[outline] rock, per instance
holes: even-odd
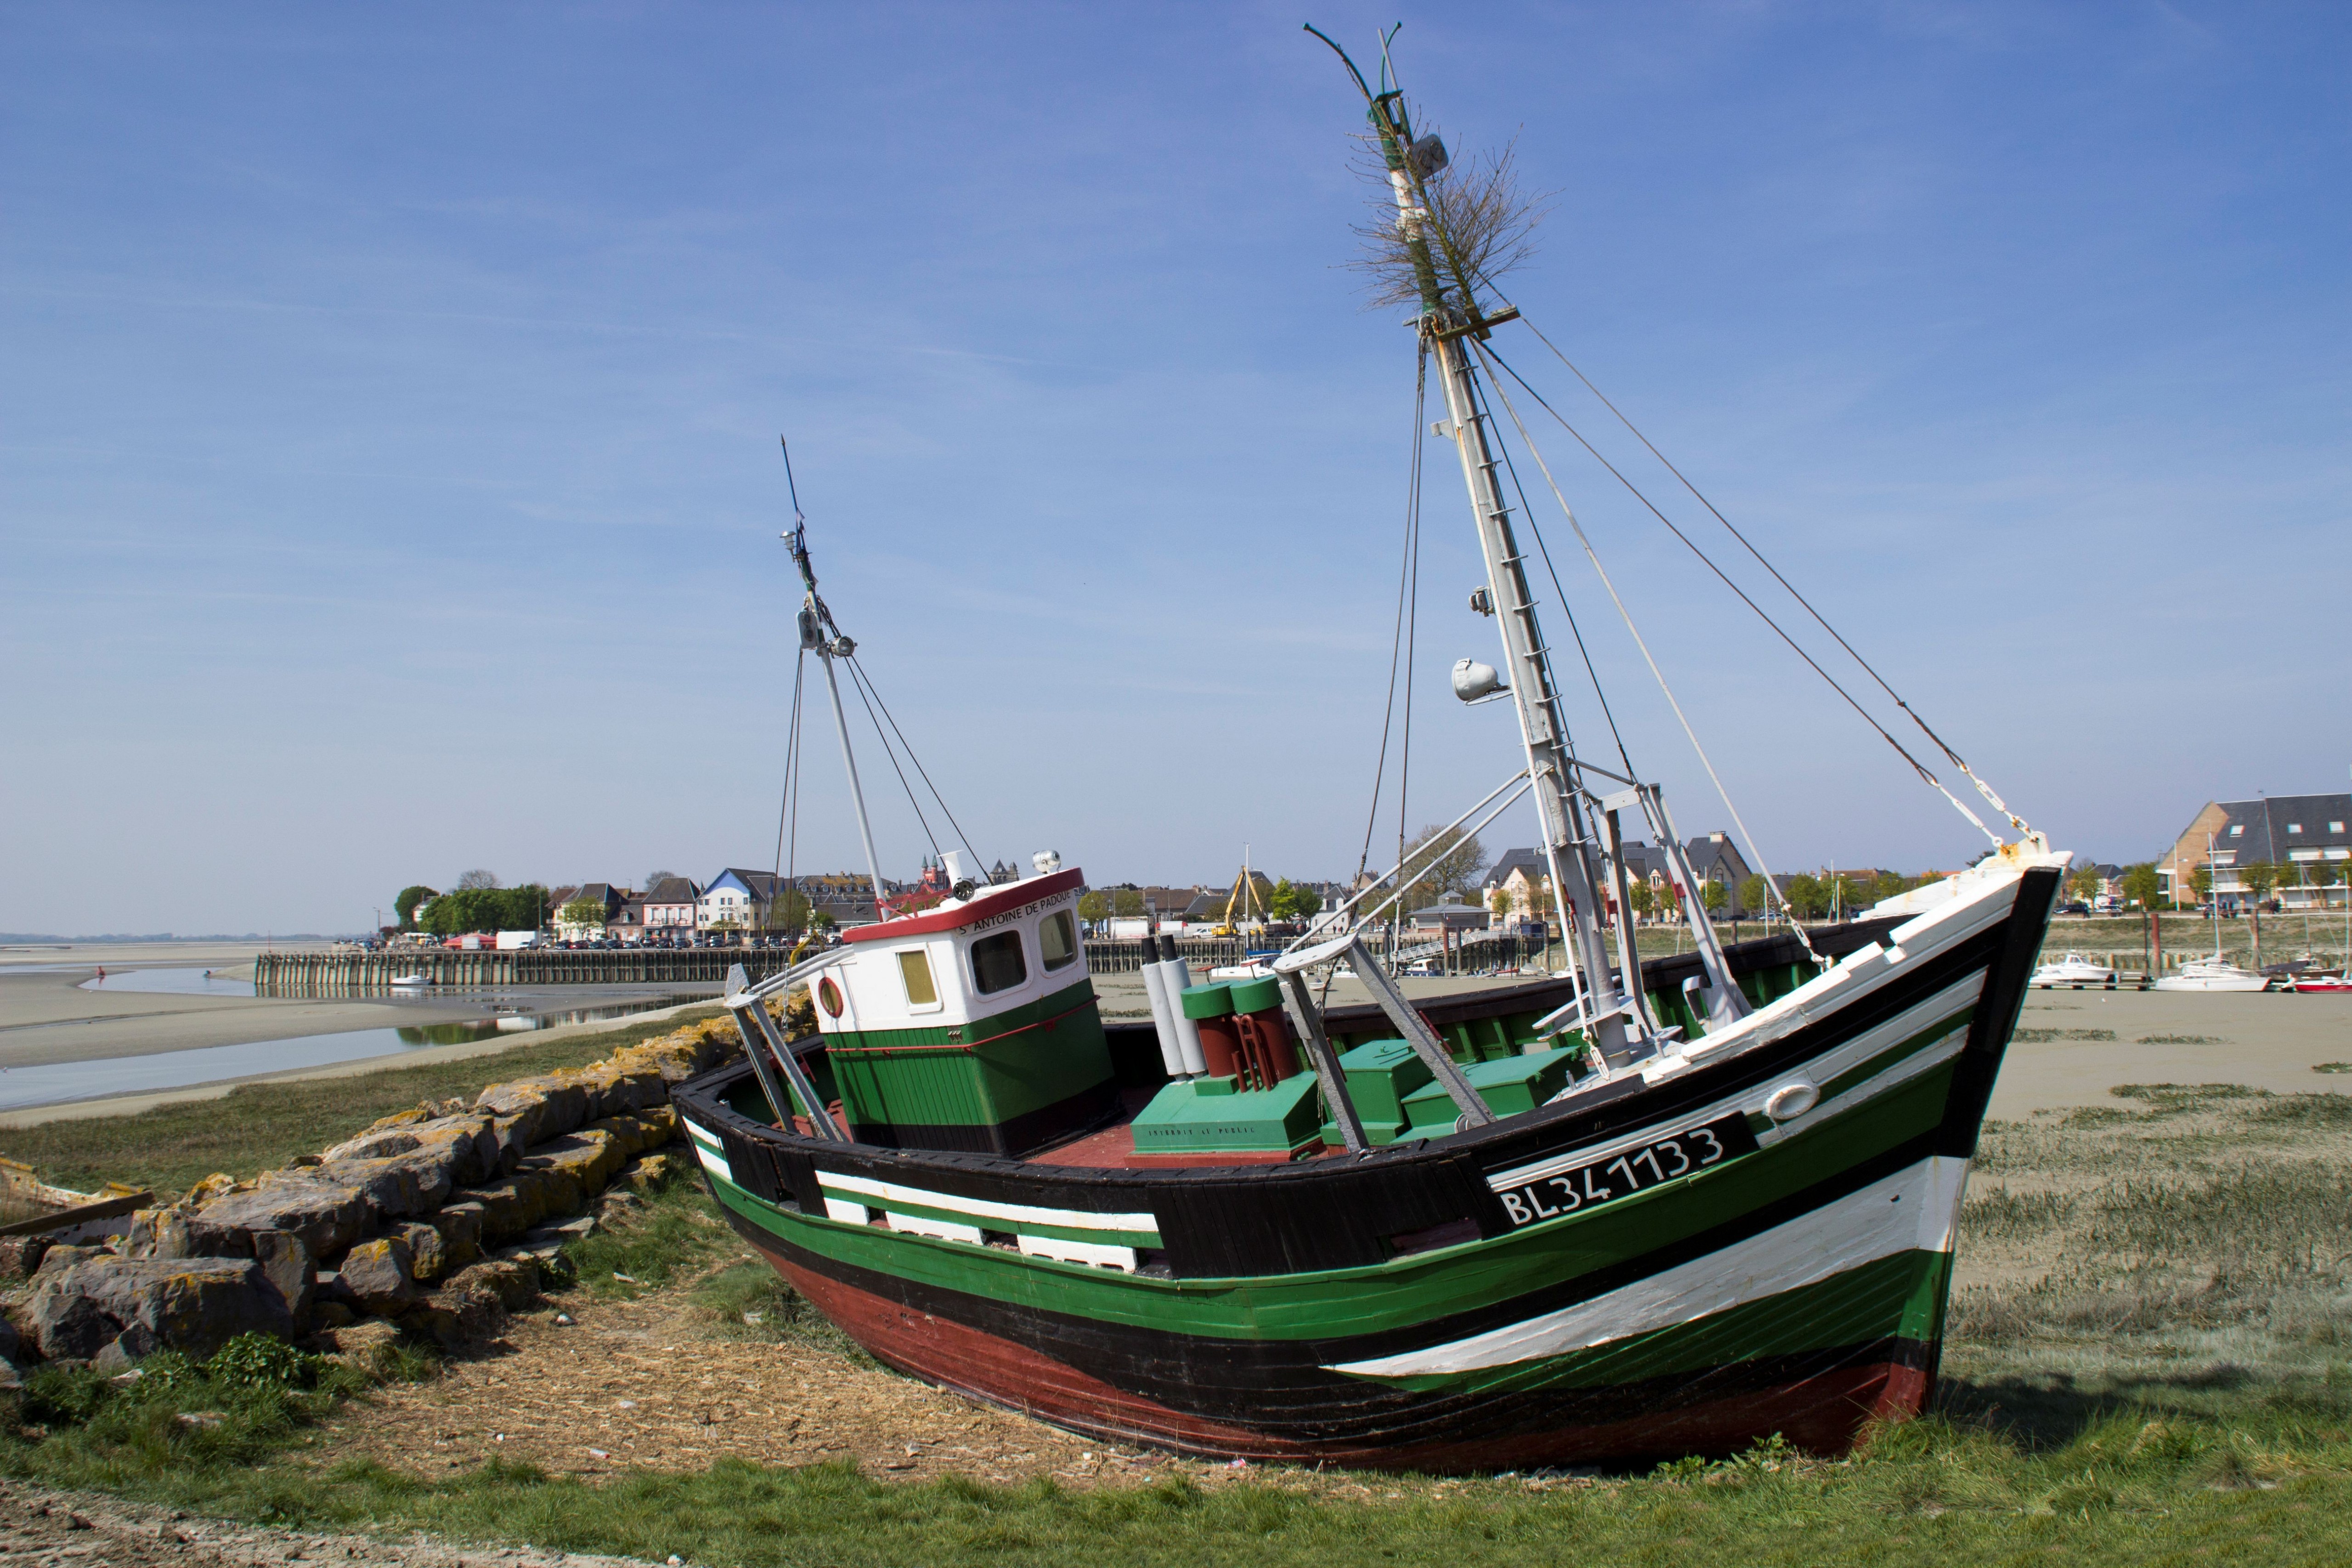
[[[417,1297],[412,1268],[412,1258],[406,1241],[397,1236],[355,1245],[345,1258],[339,1272],[341,1283],[368,1312],[380,1316],[397,1315]]]
[[[110,1378],[136,1373],[135,1358],[129,1354],[123,1347],[123,1341],[130,1336],[124,1334],[109,1341],[91,1360],[91,1370]]]
[[[573,1131],[587,1119],[588,1098],[586,1090],[568,1074],[557,1073],[517,1080],[486,1089],[475,1102],[475,1109],[497,1118],[519,1117],[522,1142],[530,1146]]]
[[[420,1144],[412,1129],[431,1120],[431,1113],[423,1107],[383,1117],[354,1137],[320,1152],[322,1163],[352,1158],[374,1158],[408,1152]]]
[[[58,1245],[51,1247],[44,1256],[35,1276],[37,1280],[43,1276],[59,1273],[92,1258],[110,1256],[107,1248],[98,1246],[73,1246]]]
[[[286,1337],[294,1327],[284,1300],[254,1260],[231,1258],[131,1259],[109,1256],[87,1259],[39,1279],[29,1305],[29,1315],[42,1352],[49,1358],[89,1358],[126,1331],[137,1333],[131,1349],[141,1353],[167,1346],[203,1358],[242,1331],[261,1331]]]
[[[410,1252],[412,1278],[419,1283],[428,1283],[439,1279],[446,1271],[446,1261],[439,1231],[428,1223],[412,1222],[399,1227],[394,1233],[407,1244]]]
[[[19,1279],[28,1278],[37,1270],[45,1255],[53,1246],[51,1239],[44,1235],[0,1238],[0,1279]]]
[[[109,1316],[96,1301],[74,1289],[59,1288],[55,1280],[37,1289],[30,1306],[31,1327],[37,1345],[46,1360],[87,1359],[96,1354],[100,1348],[120,1335],[121,1324]],[[58,1280],[70,1279],[71,1270],[61,1270]]]
[[[541,1168],[560,1172],[579,1189],[580,1200],[551,1208],[551,1212],[568,1212],[604,1189],[636,1151],[625,1138],[608,1125],[599,1124],[551,1141],[535,1149],[520,1168]]]
[[[315,1329],[331,1331],[343,1327],[359,1320],[351,1307],[340,1301],[316,1301],[311,1309],[311,1321]]]
[[[293,1323],[299,1328],[310,1321],[315,1300],[317,1272],[314,1257],[299,1236],[285,1231],[268,1230],[250,1233],[254,1258],[270,1287],[278,1291]]]
[[[444,1288],[444,1297],[471,1291],[485,1291],[496,1298],[508,1311],[520,1310],[536,1299],[541,1288],[540,1271],[533,1261],[518,1258],[491,1260],[475,1264],[452,1278]]]
[[[203,1206],[189,1221],[199,1253],[234,1257],[250,1252],[250,1243],[235,1241],[235,1234],[279,1229],[299,1236],[314,1258],[332,1258],[359,1238],[372,1218],[367,1196],[353,1183],[328,1178],[324,1167],[296,1173],[273,1173],[249,1191],[235,1193]]]
[[[228,1195],[239,1188],[240,1184],[226,1173],[216,1173],[197,1183],[183,1199],[182,1207],[194,1210]]]
[[[480,1256],[480,1244],[486,1215],[483,1206],[478,1201],[460,1200],[445,1205],[425,1220],[438,1233],[443,1258],[442,1272],[449,1275],[476,1260]]]
[[[20,1347],[19,1337],[14,1323],[0,1316],[0,1362],[12,1363],[18,1357]]]
[[[122,1244],[123,1255],[133,1258],[179,1258],[194,1255],[189,1223],[185,1215],[176,1208],[135,1210]]]
[[[650,1192],[668,1181],[677,1167],[672,1156],[662,1153],[648,1153],[638,1160],[624,1173],[631,1188],[641,1193]]]

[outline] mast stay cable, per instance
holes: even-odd
[[[853,685],[868,714],[869,720],[918,819],[919,826],[931,847],[934,858],[940,855],[939,846],[902,767],[899,763],[897,752],[875,710],[874,700],[869,694],[865,676],[853,656],[845,660],[853,677]],[[882,915],[877,907],[877,920]]]
[[[1428,356],[1427,345],[1423,342],[1419,355],[1412,440],[1409,454],[1409,480],[1400,583],[1388,692],[1383,711],[1383,725],[1373,792],[1357,876],[1359,880],[1368,874],[1370,844],[1377,827],[1391,728],[1394,720],[1399,670],[1404,656],[1407,602],[1413,582],[1423,479],[1422,422],[1425,415]],[[1405,669],[1409,701],[1411,672],[1408,666]],[[1408,705],[1407,744],[1410,726]]]
[[[1990,840],[1997,849],[2003,842],[1977,815],[1955,795],[1844,688],[1767,612],[1718,565],[1613,465],[1507,362],[1488,345],[1480,344],[1475,347],[1480,358],[1499,368],[1516,382],[1565,429],[1646,509],[1680,541],[1737,596],[1771,629],[1874,731],[1910,765],[1922,780],[1939,794],[1958,812]],[[1531,453],[1535,450],[1532,442],[1506,394],[1502,393],[1498,383],[1496,390],[1502,395],[1507,408],[1511,410],[1515,424],[1519,424],[1522,439],[1528,441]],[[1569,509],[1547,467],[1544,473],[1563,510]],[[1580,541],[1584,538],[1580,523],[1575,523]],[[1591,552],[1590,542],[1586,540],[1586,549]],[[1697,743],[1694,733],[1692,737],[1695,747]],[[1599,570],[1596,556],[1593,563]],[[1570,514],[1573,524],[1572,510]]]
[[[2021,835],[2031,829],[1969,764],[1843,637],[1671,460],[1522,312],[1519,320],[1667,469],[1832,638]]]
[[[871,676],[853,654],[848,660],[856,676],[872,694],[872,700],[898,739],[898,742],[928,788],[967,853],[971,855],[976,866],[981,858],[917,754],[881,697]]]
[[[1778,899],[1800,942],[1819,961],[1820,956],[1788,906],[1764,860],[1754,836],[1743,818],[1624,604],[1599,559],[1591,541],[1560,490],[1509,397],[1497,384],[1496,391],[1551,490],[1686,735],[1754,859],[1769,900]],[[1473,345],[1482,359],[1489,356],[1484,345]]]
[[[797,781],[795,776],[806,658],[804,648],[796,656],[795,679],[788,724],[783,790],[781,801],[775,861],[771,875],[781,879],[783,869],[787,820],[793,814]]]

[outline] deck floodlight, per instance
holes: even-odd
[[[1452,673],[1453,691],[1465,704],[1474,704],[1504,695],[1509,690],[1493,666],[1465,657],[1454,666]]]

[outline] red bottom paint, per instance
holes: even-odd
[[[1334,1463],[1367,1468],[1444,1472],[1536,1467],[1736,1452],[1775,1432],[1808,1452],[1844,1453],[1869,1420],[1915,1417],[1923,1408],[1930,1387],[1927,1371],[1890,1362],[1842,1367],[1828,1374],[1723,1399],[1610,1423],[1473,1440],[1379,1447],[1359,1441],[1295,1442],[1169,1408],[992,1334],[895,1303],[767,1253],[768,1259],[793,1286],[877,1359],[912,1376],[1086,1435],[1160,1447],[1196,1457]]]

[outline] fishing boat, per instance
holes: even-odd
[[[2110,966],[2096,963],[2078,952],[2069,952],[2061,960],[2044,963],[2035,970],[2030,983],[2035,988],[2080,988],[2086,986],[2113,987],[2117,980],[2116,972]]]
[[[721,997],[747,1047],[742,1059],[679,1086],[673,1096],[719,1210],[790,1284],[878,1360],[912,1376],[1087,1434],[1200,1456],[1450,1471],[1736,1451],[1769,1436],[1835,1453],[1871,1419],[1918,1414],[1933,1390],[1950,1284],[1954,1228],[1984,1114],[2068,864],[1906,707],[1903,710],[2015,831],[1994,832],[1885,727],[1877,731],[1991,843],[1970,867],[1818,932],[1794,921],[1758,941],[1721,942],[1658,786],[1612,744],[1607,764],[1577,749],[1530,581],[1534,510],[1506,500],[1505,440],[1541,466],[1493,334],[1520,314],[1500,300],[1442,142],[1414,131],[1383,42],[1377,88],[1340,54],[1365,102],[1421,367],[1439,387],[1486,571],[1473,605],[1496,622],[1503,662],[1454,679],[1465,702],[1508,695],[1517,772],[1448,827],[1472,834],[1529,798],[1567,956],[1562,973],[1441,997],[1408,998],[1375,935],[1432,869],[1408,856],[1248,977],[1201,984],[1170,943],[1137,946],[1152,1022],[1104,1021],[1076,913],[1085,873],[1040,849],[1018,880],[988,882],[970,845],[939,849],[950,893],[923,910],[844,931],[842,942],[751,984],[739,966]],[[901,783],[929,782],[818,588],[787,448],[791,552],[803,585],[785,789],[793,796],[808,672],[822,672],[877,901],[883,883],[839,685],[849,678]],[[1625,920],[1629,837],[1660,846],[1691,927],[1692,952],[1641,959]]]

